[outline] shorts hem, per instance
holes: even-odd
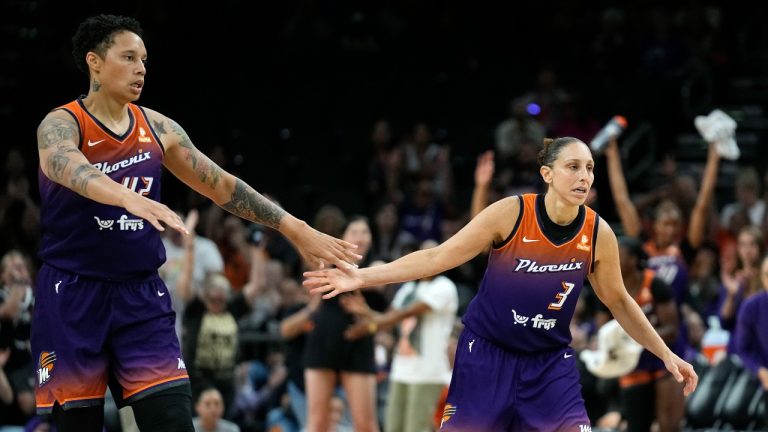
[[[50,405],[44,406],[36,405],[36,411],[38,415],[43,415],[52,413],[54,405],[57,403],[61,406],[63,410],[67,410],[75,408],[79,408],[104,405],[104,398],[88,398],[90,399],[74,400],[68,401],[63,403],[63,404],[57,401]]]
[[[170,388],[187,384],[189,381],[189,376],[183,376],[176,379],[164,382],[154,386],[150,387],[132,395],[124,400],[117,404],[118,408],[122,408],[153,394]]]

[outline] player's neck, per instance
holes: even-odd
[[[116,100],[112,98],[104,92],[94,92],[92,89],[82,101],[88,112],[99,120],[103,124],[110,129],[117,130],[123,129],[129,121],[127,104]]]
[[[559,225],[565,226],[568,225],[575,220],[578,215],[579,206],[575,206],[557,198],[554,193],[546,193],[544,199],[544,201],[547,214],[551,221]]]

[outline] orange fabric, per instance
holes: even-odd
[[[559,245],[553,244],[544,234],[539,225],[536,213],[536,194],[526,194],[521,196],[524,212],[529,217],[523,217],[517,230],[509,241],[497,249],[497,253],[506,249],[519,250],[525,250],[530,257],[546,256],[548,262],[584,262],[588,273],[592,271],[591,267],[595,251],[597,215],[591,208],[585,207],[586,212],[582,226],[571,240]]]
[[[664,376],[667,372],[666,370],[648,371],[642,370],[644,371],[636,371],[621,377],[619,380],[619,384],[621,388],[625,388],[637,385],[647,384],[655,381]]]
[[[439,430],[441,426],[444,413],[445,404],[446,404],[449,387],[446,385],[443,389],[438,399],[437,405],[435,411],[433,415],[433,426]]]
[[[78,99],[58,108],[67,111],[75,117],[79,125],[80,139],[80,150],[88,159],[97,163],[102,160],[107,160],[112,157],[116,159],[125,159],[135,155],[130,153],[132,146],[122,145],[127,142],[137,141],[139,145],[139,153],[148,152],[156,152],[154,156],[161,157],[164,150],[156,137],[153,129],[147,120],[143,112],[137,105],[128,104],[129,114],[131,120],[129,128],[124,134],[118,137],[102,125],[84,109]]]

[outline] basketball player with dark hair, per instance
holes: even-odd
[[[160,181],[163,167],[195,190],[236,216],[274,228],[287,237],[311,266],[334,264],[342,267],[357,259],[353,245],[318,232],[265,198],[246,183],[221,169],[197,149],[179,124],[158,112],[136,105],[145,85],[147,52],[139,23],[131,18],[100,14],[82,21],[72,40],[74,61],[89,78],[89,93],[46,114],[38,129],[39,173],[43,235],[39,253],[43,264],[39,272],[32,330],[32,350],[37,362],[36,404],[39,412],[53,412],[58,431],[102,431],[104,394],[109,384],[119,406],[131,405],[141,431],[192,431],[190,385],[174,328],[174,315],[168,290],[156,272],[166,257],[159,233],[168,227],[188,234],[179,216],[160,202]]]
[[[453,374],[443,416],[442,431],[587,431],[591,429],[582,397],[574,350],[569,345],[571,338],[569,326],[584,280],[588,278],[600,299],[629,334],[660,359],[678,382],[684,382],[686,395],[695,389],[698,378],[692,367],[669,349],[624,287],[620,267],[617,240],[609,225],[584,204],[594,180],[594,162],[589,147],[578,139],[566,137],[546,141],[539,155],[540,174],[548,186],[546,194],[530,194],[505,198],[485,208],[455,235],[437,247],[414,252],[388,264],[364,269],[335,269],[307,272],[304,284],[314,293],[325,293],[325,298],[363,287],[419,279],[443,272],[467,261],[491,246],[487,269],[479,290],[463,318],[465,328],[459,340]]]

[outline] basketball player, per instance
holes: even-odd
[[[83,20],[73,38],[73,55],[79,68],[89,76],[89,94],[51,111],[38,127],[39,179],[43,236],[39,255],[44,263],[39,272],[32,331],[32,351],[37,363],[36,403],[39,412],[53,412],[58,431],[102,431],[105,388],[109,384],[119,406],[131,404],[141,431],[192,431],[190,389],[186,368],[175,333],[170,294],[156,272],[166,258],[159,232],[168,227],[188,234],[179,217],[159,201],[162,166],[195,190],[235,215],[277,229],[293,242],[311,265],[336,263],[341,267],[358,258],[353,245],[318,232],[260,195],[243,181],[222,170],[196,148],[180,125],[160,113],[132,104],[140,97],[145,83],[147,53],[139,23],[131,18],[102,15]]]
[[[685,382],[686,395],[695,389],[698,378],[692,367],[669,350],[623,285],[616,237],[608,224],[584,204],[594,180],[594,162],[589,148],[579,139],[566,137],[546,141],[539,155],[540,173],[549,187],[545,195],[530,194],[505,198],[487,207],[454,236],[435,248],[414,252],[388,264],[364,269],[336,269],[307,272],[304,284],[315,293],[325,293],[324,298],[367,286],[419,279],[445,271],[467,261],[492,244],[487,270],[478,293],[464,316],[465,328],[459,340],[455,365],[443,417],[442,431],[591,431],[581,394],[575,354],[569,346],[571,337],[569,326],[584,279],[588,278],[601,300],[632,337],[661,359],[678,382]]]

